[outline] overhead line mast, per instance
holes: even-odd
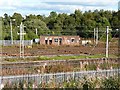
[[[20,28],[20,33],[17,34],[20,35],[20,58],[24,58],[24,35],[27,33],[24,33],[24,27],[25,27],[21,21]]]

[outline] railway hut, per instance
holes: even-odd
[[[79,45],[80,43],[80,37],[78,36],[40,36],[40,45]]]

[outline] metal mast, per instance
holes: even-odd
[[[12,20],[10,18],[10,22],[11,34],[11,43],[13,46],[13,40],[12,29]]]
[[[38,31],[36,27],[36,36],[38,33]]]
[[[12,21],[15,21],[15,19],[10,19],[10,23],[11,33],[11,45],[13,45],[13,35],[12,28],[13,30],[12,25]]]
[[[24,33],[24,27],[25,27],[22,23],[21,21],[20,28],[20,33],[18,33],[20,36],[20,58],[24,58],[24,35],[27,33]]]
[[[98,43],[98,28],[96,28],[96,46]]]
[[[107,35],[106,40],[106,58],[108,58],[108,44],[109,44],[108,40],[109,30],[109,26],[107,26],[106,33],[106,37]]]

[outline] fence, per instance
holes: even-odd
[[[31,82],[36,82],[37,84],[37,85],[43,82],[45,83],[49,83],[54,81],[56,83],[62,83],[66,81],[68,81],[72,79],[72,80],[76,80],[77,81],[86,76],[87,77],[108,77],[118,75],[120,74],[120,69],[114,69],[112,70],[108,70],[94,71],[90,71],[74,72],[65,72],[61,73],[49,74],[37,74],[33,75],[27,74],[27,75],[11,76],[5,76],[1,77],[1,79],[2,83],[6,83],[10,82],[11,84],[17,82],[24,82],[22,81]]]
[[[12,44],[11,45],[11,40],[0,40],[0,45],[7,46],[11,46]],[[24,40],[24,44],[25,46],[28,45],[32,45],[33,44],[33,40]],[[13,40],[13,45],[20,45],[20,40]]]

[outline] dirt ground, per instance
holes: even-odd
[[[24,52],[25,50],[25,55],[28,56],[33,56],[48,55],[54,55],[69,54],[105,54],[105,47],[106,47],[105,43],[101,42],[98,42],[100,43],[96,46],[92,44],[93,45],[89,45],[83,46],[82,45],[76,46],[51,46],[53,45],[49,46],[36,44],[35,43],[32,47],[26,46]],[[20,48],[19,46],[5,46],[7,47],[3,47],[3,56],[19,56]],[[118,42],[116,41],[117,42],[113,42],[109,43],[109,54],[117,55],[118,53]]]

